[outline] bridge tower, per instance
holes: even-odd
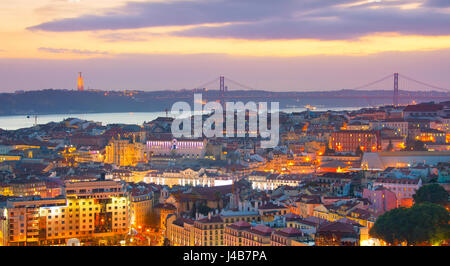
[[[223,92],[227,91],[227,88],[225,86],[225,78],[224,76],[220,76],[220,91]]]
[[[223,106],[224,104],[224,95],[227,90],[226,86],[225,85],[225,78],[222,74],[220,77],[220,89],[221,97],[220,102]]]
[[[398,88],[399,90],[398,83],[398,79],[399,75],[398,73],[394,73],[394,88],[393,103],[394,107],[398,106],[398,99],[399,93]]]

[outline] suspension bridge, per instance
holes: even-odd
[[[371,100],[376,99],[383,99],[392,98],[392,104],[398,107],[400,97],[405,98],[413,96],[416,99],[427,99],[431,98],[444,101],[450,99],[450,89],[438,86],[412,78],[403,74],[393,73],[370,82],[357,86],[340,90],[317,92],[300,91],[288,92],[269,92],[247,85],[224,76],[219,76],[214,79],[195,87],[194,90],[217,90],[222,100],[226,98],[236,98],[236,95],[230,95],[229,91],[236,91],[240,90],[251,91],[258,91],[265,92],[265,98],[291,98],[299,97],[299,93],[302,93],[301,96],[311,98],[321,98],[325,97],[332,98],[348,98],[363,99],[369,103],[372,107]],[[243,95],[239,95],[239,98],[254,98],[255,95],[248,93]],[[370,94],[375,91],[392,91],[392,93]],[[355,91],[360,93],[354,93]]]

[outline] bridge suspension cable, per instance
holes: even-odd
[[[450,89],[447,89],[443,88],[433,85],[423,82],[417,80],[401,74],[399,74],[399,76],[409,81],[411,81],[422,85],[425,86],[439,90],[441,90],[449,92],[450,90]]]
[[[199,89],[206,88],[207,86],[216,82],[219,82],[217,81],[221,78],[217,77],[216,78],[198,86],[194,87],[195,89]]]
[[[389,74],[389,75],[372,82],[356,87],[350,90],[358,90],[369,87],[376,84],[386,80],[393,77],[393,74]]]
[[[233,80],[227,77],[226,80],[232,83],[248,90],[255,90],[254,88],[243,84]]]

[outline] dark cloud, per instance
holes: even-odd
[[[271,18],[290,16],[293,12],[303,11],[332,6],[338,4],[353,2],[357,0],[284,0],[280,1],[266,0],[193,0],[191,1],[157,2],[130,2],[118,9],[110,10],[106,13],[102,15],[86,15],[75,18],[60,19],[29,27],[30,30],[38,30],[58,32],[75,31],[129,29],[160,26],[169,26],[192,25],[209,23],[242,22],[256,21]]]
[[[450,1],[448,0],[427,0],[426,3],[427,6],[438,7],[450,7]]]
[[[369,1],[362,3],[358,0],[285,0],[281,1],[263,0],[193,0],[189,1],[164,2],[154,3],[130,2],[119,9],[110,10],[102,15],[87,15],[75,18],[69,18],[52,21],[31,27],[28,29],[59,32],[59,31],[85,31],[131,29],[160,26],[197,25],[197,27],[173,33],[179,36],[240,38],[245,39],[342,39],[355,38],[372,33],[395,32],[409,34],[432,35],[450,35],[450,15],[438,7],[450,6],[450,0],[427,0]],[[138,41],[143,40],[147,36],[132,36],[118,35],[99,35],[99,37],[111,41],[131,40]],[[399,4],[418,3],[423,5],[416,9],[400,9]],[[228,25],[209,27],[200,25],[208,23],[227,23],[233,23]],[[342,4],[360,4],[350,7],[342,7]]]
[[[151,37],[157,36],[161,36],[163,34],[158,33],[138,32],[123,33],[121,32],[114,32],[110,33],[100,34],[95,34],[94,37],[97,38],[101,39],[108,42],[119,42],[123,41],[132,42],[139,42],[146,41]]]
[[[436,12],[430,14],[429,12],[422,10],[410,10],[406,11],[398,9],[390,9],[386,10],[374,9],[342,9],[340,10],[329,10],[318,12],[314,16],[302,17],[295,19],[281,19],[271,20],[255,23],[236,24],[219,27],[199,27],[174,33],[174,34],[184,36],[194,36],[232,38],[257,39],[322,39],[331,40],[356,38],[368,34],[372,33],[395,32],[407,34],[432,35],[446,35],[450,34],[450,15]]]
[[[69,54],[88,55],[104,55],[108,54],[108,52],[98,51],[87,50],[71,49],[55,48],[41,47],[37,49],[40,51],[51,53],[62,54]]]

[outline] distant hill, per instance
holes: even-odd
[[[173,103],[177,101],[185,101],[192,104],[194,93],[202,93],[204,99],[210,101],[219,99],[221,95],[219,91],[208,90],[156,91],[152,92],[134,91],[119,92],[115,91],[92,91],[54,90],[48,90],[20,92],[14,93],[0,93],[0,115],[22,115],[47,114],[93,113],[124,112],[148,112],[170,110]],[[308,105],[327,107],[366,107],[384,104],[392,104],[392,91],[362,91],[343,90],[339,91],[287,92],[252,91],[230,91],[225,94],[225,101],[265,101],[269,102],[274,101],[280,102],[280,108],[293,107],[301,107]],[[414,92],[400,91],[400,103],[406,104],[412,101],[420,102],[427,101],[444,101],[450,99],[450,93],[436,92]]]

